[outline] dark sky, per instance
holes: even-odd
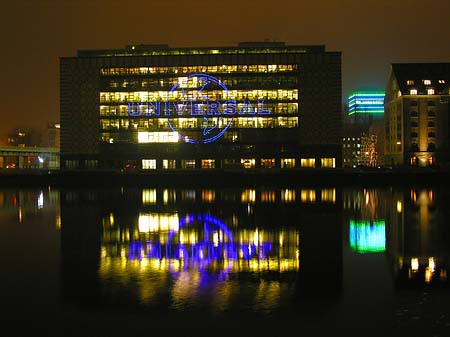
[[[221,0],[48,0],[16,0],[3,2],[0,12],[0,25],[2,50],[0,54],[1,74],[0,144],[8,131],[17,126],[44,129],[48,122],[59,121],[59,56],[75,56],[78,49],[104,49],[121,48],[129,44],[168,44],[173,47],[206,46],[232,46],[241,41],[262,41],[266,39],[294,44],[324,44],[328,51],[342,51],[343,100],[351,91],[361,88],[375,88],[384,90],[389,64],[399,62],[450,62],[450,0],[400,0],[394,1],[376,0],[317,0],[313,1],[291,0]]]

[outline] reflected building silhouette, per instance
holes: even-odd
[[[351,188],[343,190],[344,224],[346,224],[344,234],[348,239],[349,247],[354,251],[360,253],[386,253],[391,263],[393,277],[398,288],[429,285],[448,286],[449,282],[447,275],[450,265],[450,228],[448,224],[449,214],[448,201],[449,197],[445,187],[428,186],[396,189],[390,187],[371,189],[357,189]]]
[[[393,270],[397,286],[403,288],[403,287],[433,285],[440,287],[449,285],[448,272],[450,265],[450,235],[448,199],[448,191],[442,186],[433,188],[424,186],[407,189],[394,194],[391,202],[390,223],[391,221],[390,241]]]
[[[224,311],[245,305],[236,299],[246,297],[255,311],[271,311],[287,299],[299,303],[295,298],[314,298],[339,294],[342,284],[342,227],[338,225],[342,218],[340,192],[333,188],[308,189],[290,188],[218,189],[173,189],[151,188],[122,188],[107,190],[62,190],[62,240],[64,291],[66,298],[78,301],[83,304],[129,303],[150,309],[177,309],[207,307],[215,311]]]

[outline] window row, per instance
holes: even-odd
[[[284,64],[266,65],[210,65],[186,66],[164,67],[130,67],[108,68],[103,68],[99,71],[101,75],[136,75],[159,74],[169,73],[178,74],[203,73],[224,73],[247,72],[258,72],[262,73],[271,72],[285,72],[297,70],[297,65],[293,64],[289,65]]]
[[[279,167],[283,169],[287,169],[299,167],[302,168],[316,168],[316,158],[301,158],[296,160],[295,158],[282,158],[278,163],[276,158],[262,158],[258,159],[254,158],[242,158],[240,159],[226,159],[222,160],[208,159],[165,159],[161,160],[153,159],[142,159],[141,164],[141,168],[144,170],[169,169],[174,169],[178,168],[185,169],[194,169],[198,168],[205,169],[212,169],[221,167],[226,168],[242,168],[246,169],[259,168],[274,168]],[[336,168],[336,162],[335,158],[320,158],[320,167],[325,168]]]
[[[233,118],[181,118],[171,119],[165,118],[143,119],[100,119],[100,130],[119,130],[135,131],[170,130],[175,129],[179,130],[188,129],[204,129],[207,127],[215,126],[221,129],[226,127],[233,128],[291,128],[298,127],[298,117],[237,117]]]
[[[229,89],[237,86],[242,87],[258,87],[263,88],[290,87],[298,85],[298,78],[294,76],[263,76],[227,77],[221,76],[217,78]],[[112,80],[102,83],[103,87],[116,88],[150,88],[158,90],[169,88],[171,88],[180,82],[184,78],[176,77],[168,77],[164,78],[154,78],[132,79]]]
[[[428,116],[430,117],[434,117],[436,116],[436,112],[431,110],[429,111],[428,112]],[[418,112],[416,111],[411,111],[410,113],[410,117],[418,117]]]
[[[432,85],[432,80],[428,79],[423,79],[422,82],[425,85]],[[439,79],[434,81],[433,82],[434,82],[438,84],[444,84],[447,82],[443,79]],[[415,83],[415,81],[413,80],[407,80],[406,83],[408,85],[414,85]]]
[[[279,190],[263,190],[258,192],[254,189],[244,189],[237,195],[222,192],[221,198],[227,200],[231,200],[235,201],[239,200],[243,203],[254,203],[258,201],[265,203],[273,203],[277,201],[286,202],[292,202],[298,199],[303,202],[315,202],[319,196],[321,202],[330,202],[335,203],[336,199],[336,189],[332,188],[324,188],[319,190],[307,188],[303,188],[299,190],[289,188]],[[183,201],[194,201],[199,199],[203,202],[215,202],[217,191],[212,189],[192,190],[184,190],[178,191],[170,189],[165,189],[161,191],[154,188],[146,188],[142,190],[142,203],[145,205],[155,205],[159,201],[165,204],[176,202],[178,198]],[[164,219],[165,225],[171,222]],[[177,220],[175,225],[179,225]]]
[[[410,125],[412,126],[410,127],[417,127],[419,126],[418,122],[414,121],[411,121]],[[428,128],[429,127],[434,127],[436,126],[435,123],[436,122],[430,121],[427,123]]]
[[[428,132],[427,136],[430,138],[434,138],[436,137],[436,133],[434,132]],[[417,132],[411,132],[411,137],[413,138],[417,138],[419,136]]]
[[[182,104],[175,106],[173,104],[170,106],[153,103],[133,103],[126,105],[100,105],[99,112],[101,116],[121,116],[146,117],[163,115],[167,113],[172,114],[176,109],[177,114],[182,111],[184,115],[188,115],[195,109],[196,114],[202,111],[211,112],[211,103],[208,110],[208,106],[203,104],[197,104],[194,108],[191,103],[186,106]],[[286,103],[274,103],[267,101],[257,101],[255,102],[237,103],[232,111],[231,106],[226,105],[222,106],[216,105],[216,110],[224,113],[224,109],[228,108],[228,112],[233,112],[249,114],[260,112],[268,114],[298,114],[298,102]]]
[[[239,100],[298,100],[298,89],[278,89],[276,90],[204,90],[185,90],[163,91],[146,91],[124,92],[100,92],[100,103],[125,102],[172,102],[177,101],[181,102],[192,101],[216,101]]]

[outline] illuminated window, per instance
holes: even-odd
[[[273,158],[269,158],[271,159],[261,159],[261,167],[264,168],[271,168],[275,167],[275,159]]]
[[[142,168],[145,169],[156,169],[156,159],[142,159]]]
[[[247,169],[254,168],[255,166],[255,159],[253,158],[248,158],[246,159],[241,159],[241,164],[243,168]]]
[[[423,80],[424,85],[431,85],[431,80]]]
[[[335,162],[335,158],[321,158],[321,167],[334,168],[336,167]]]
[[[428,89],[427,92],[428,95],[434,95],[434,89]]]
[[[300,165],[301,163],[301,167],[308,168],[314,168],[315,166],[315,158],[301,158]]]
[[[410,89],[410,95],[417,95],[417,89]]]
[[[407,85],[414,85],[414,80],[407,80]]]
[[[282,158],[281,161],[281,168],[295,168],[295,159],[293,158]]]
[[[437,81],[439,82],[437,83],[441,84],[445,84],[446,83],[445,80],[441,79]]]
[[[182,168],[185,168],[192,169],[196,167],[196,164],[195,159],[188,159],[186,160],[182,160],[181,163]]]
[[[201,162],[202,168],[205,169],[215,168],[215,160],[213,159],[202,159]]]
[[[175,169],[176,167],[176,160],[174,159],[164,159],[163,162],[162,168],[165,169]]]

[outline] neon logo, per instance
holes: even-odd
[[[264,100],[252,101],[248,100],[240,101],[231,98],[228,89],[225,84],[218,79],[208,74],[192,74],[185,77],[180,77],[177,82],[171,89],[165,102],[152,102],[128,103],[128,113],[130,117],[168,117],[168,126],[174,132],[178,132],[173,121],[179,117],[186,117],[204,119],[201,123],[203,129],[201,134],[200,139],[196,140],[180,134],[181,139],[185,142],[195,144],[201,143],[206,144],[214,141],[220,138],[227,131],[236,115],[245,115],[249,116],[270,114],[270,110],[265,107]],[[208,92],[214,92],[216,100],[210,100],[208,96]],[[191,90],[196,88],[196,92]]]

